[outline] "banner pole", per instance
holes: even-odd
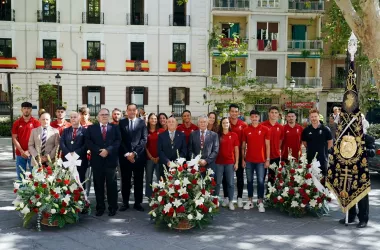
[[[349,211],[347,209],[346,213],[345,224],[345,226],[348,226],[348,221]]]

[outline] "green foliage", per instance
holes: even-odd
[[[183,4],[187,3],[189,0],[177,0],[177,4],[180,6]]]
[[[41,101],[41,107],[47,110],[49,110],[50,107],[53,103],[58,104],[57,88],[53,85],[49,83],[39,83],[38,85],[38,89],[36,90],[39,94],[39,99],[36,101]]]
[[[29,211],[29,213],[25,215],[23,225],[23,227],[27,227],[31,220],[35,214],[32,210],[30,213]]]
[[[380,124],[371,124],[367,130],[367,134],[374,137],[375,139],[379,139],[380,137]]]
[[[8,119],[3,119],[1,120],[0,121],[0,137],[10,137],[11,135],[11,129],[12,125],[10,120]]]
[[[303,58],[306,58],[310,56],[311,52],[307,50],[303,50],[302,52],[301,50],[301,54]]]

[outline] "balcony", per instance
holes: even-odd
[[[170,16],[169,14],[169,26],[190,26],[190,15],[175,15],[171,14]]]
[[[256,80],[260,83],[269,84],[273,85],[278,83],[278,79],[277,77],[267,76],[256,76]]]
[[[126,15],[126,24],[129,25],[148,25],[148,14],[136,13],[133,15],[132,15],[128,13]]]
[[[290,12],[305,13],[317,13],[324,12],[324,1],[307,1],[293,0],[289,0],[288,3],[289,3],[288,7],[288,11]]]
[[[184,110],[186,110],[186,105],[184,104],[178,103],[180,104],[173,103],[172,106],[172,111],[174,111],[174,115],[177,117],[181,117]]]
[[[126,60],[126,71],[144,72],[149,72],[149,64],[148,60]]]
[[[191,72],[191,63],[189,62],[184,63],[180,62],[168,62],[168,71],[171,72]]]
[[[241,86],[245,85],[243,83],[244,80],[246,83],[247,77],[243,76],[236,76],[236,77],[216,75],[212,77],[212,80],[213,84],[223,87],[228,87],[230,88],[234,86]]]
[[[271,9],[276,8],[280,8],[280,4],[279,1],[281,0],[258,0],[258,4],[257,6],[258,8]]]
[[[105,60],[87,59],[82,59],[81,63],[82,69],[82,70],[95,71],[105,71]]]
[[[320,77],[293,77],[293,78],[295,81],[295,88],[322,88],[322,78]]]
[[[231,11],[249,11],[250,9],[250,0],[213,0],[212,10]]]
[[[290,40],[292,41],[288,41],[287,44],[288,51],[300,51],[304,50],[315,51],[321,51],[319,50],[323,49],[323,41],[321,40]]]
[[[37,10],[37,22],[47,22],[56,23],[60,23],[60,12],[58,11],[57,10],[56,14],[49,14],[47,15],[43,13],[45,12],[41,10]]]
[[[16,57],[7,58],[3,57],[0,57],[0,68],[14,69],[18,68],[18,65]]]
[[[62,70],[63,68],[63,66],[62,59],[58,58],[49,59],[41,58],[36,58],[36,69],[53,70]]]
[[[0,21],[13,21],[14,23],[15,19],[15,10],[13,9],[5,9],[0,11]]]
[[[257,40],[257,47],[258,51],[277,51],[278,44],[277,40]]]
[[[331,88],[336,89],[344,89],[346,86],[346,81],[345,77],[336,76],[331,79]]]
[[[82,23],[93,24],[104,24],[104,13],[102,12],[94,13],[82,12]]]

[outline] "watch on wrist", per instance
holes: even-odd
[[[270,158],[267,158],[266,161],[270,161]]]

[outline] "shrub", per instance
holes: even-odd
[[[367,130],[367,134],[372,136],[376,139],[379,139],[380,137],[380,124],[371,124]]]
[[[0,117],[0,137],[10,137],[11,135],[11,129],[12,125],[9,118],[7,117]]]

